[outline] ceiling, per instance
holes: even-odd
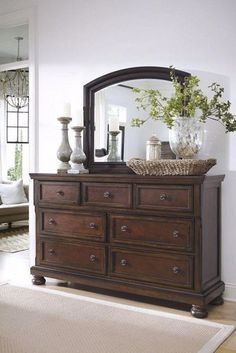
[[[20,42],[20,57],[24,60],[28,59],[28,25],[22,25],[20,26],[8,28],[0,28],[0,64],[4,64],[9,63],[16,61],[17,53],[17,40],[14,38],[18,36],[25,38]]]

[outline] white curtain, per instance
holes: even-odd
[[[2,182],[3,176],[3,168],[2,170],[3,163],[2,165],[3,157],[3,141],[4,121],[4,102],[2,98],[0,96],[0,182]]]
[[[95,108],[95,149],[106,148],[107,140],[107,126],[105,112],[105,94],[104,90],[101,90],[95,93],[95,103],[96,101]]]

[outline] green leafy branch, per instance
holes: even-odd
[[[199,87],[200,79],[196,76],[188,76],[182,81],[179,80],[173,67],[170,68],[170,76],[174,92],[171,97],[166,97],[157,89],[144,89],[134,88],[133,90],[136,95],[135,102],[138,110],[147,112],[148,114],[147,119],[141,119],[137,117],[132,119],[131,125],[139,127],[141,126],[150,119],[163,121],[170,129],[173,125],[175,117],[194,117],[198,109],[201,113],[199,120],[204,123],[209,119],[215,120],[221,123],[225,128],[226,132],[232,131],[236,131],[236,117],[230,111],[231,102],[227,101],[223,101],[222,97],[225,89],[216,83],[212,83],[209,87],[214,96],[209,100]]]

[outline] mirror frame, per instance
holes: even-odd
[[[134,67],[111,72],[96,79],[84,85],[84,124],[85,128],[84,135],[84,151],[87,157],[86,164],[86,168],[88,168],[90,173],[104,173],[131,174],[135,173],[131,169],[126,166],[126,162],[95,162],[94,157],[94,132],[95,128],[94,123],[94,115],[95,93],[100,90],[114,84],[123,82],[125,81],[141,79],[158,79],[171,81],[170,74],[171,68],[150,66],[144,66],[142,67]],[[187,72],[175,69],[176,76],[179,78],[180,82],[183,82],[185,77],[189,76],[191,75]]]

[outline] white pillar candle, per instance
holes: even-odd
[[[117,116],[110,116],[109,121],[109,131],[119,131],[119,117]]]
[[[74,126],[84,126],[83,115],[83,111],[81,109],[78,109],[74,110],[74,111],[72,115],[73,123]]]
[[[71,104],[69,102],[65,102],[67,103],[64,103],[63,108],[63,112],[62,116],[65,117],[71,117]]]

